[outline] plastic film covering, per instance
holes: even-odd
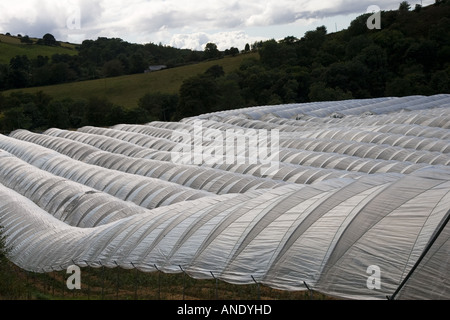
[[[180,267],[193,278],[203,279],[216,278],[235,284],[259,283],[282,290],[315,290],[328,295],[352,299],[450,299],[449,277],[450,153],[450,95],[439,95],[430,97],[419,96],[259,107],[228,111],[186,119],[177,123],[156,122],[145,125],[118,125],[111,128],[84,127],[74,132],[56,129],[37,134],[22,130],[0,137],[0,217],[12,261],[23,269],[38,272],[61,270],[75,263],[80,266],[135,267],[143,271],[181,272]],[[253,163],[249,149],[236,149],[236,163],[176,163],[171,156],[181,147],[192,150],[194,159],[199,149],[211,155],[215,137],[228,131],[233,139],[241,135],[256,135],[258,130],[279,132],[279,140],[271,154],[277,169],[264,176],[261,163]],[[191,140],[178,140],[181,134],[189,136]]]
[[[72,226],[87,228],[93,227],[145,212],[143,208],[128,202],[122,201],[117,198],[107,194],[74,182],[62,178],[41,170],[22,161],[4,151],[0,151],[0,183],[31,200],[46,211],[58,219]]]
[[[51,129],[43,134],[36,134],[23,130],[14,132],[11,136],[17,139],[34,143],[53,150],[72,158],[90,164],[127,173],[145,176],[175,183],[195,189],[215,193],[223,193],[225,185],[233,181],[243,188],[235,192],[241,192],[251,189],[274,187],[285,184],[281,181],[274,181],[270,179],[232,173],[222,170],[211,168],[200,168],[196,166],[178,164],[168,161],[162,161],[151,159],[147,157],[141,158],[146,149],[129,143],[125,156],[125,148],[118,149],[114,146],[125,144],[124,142],[111,138],[78,132]]]
[[[50,150],[41,146],[4,136],[0,136],[0,148],[8,152],[26,162],[38,168],[60,177],[64,178],[106,193],[121,200],[129,201],[149,209],[163,205],[167,205],[176,202],[199,198],[211,195],[210,193],[193,189],[157,179],[125,173],[119,173],[116,171],[84,163]],[[41,159],[38,155],[44,155]],[[68,145],[69,149],[73,146]]]
[[[398,98],[392,97],[369,99],[359,99],[343,101],[319,102],[270,106],[251,107],[241,109],[224,111],[202,115],[196,118],[207,119],[213,117],[238,116],[250,118],[254,119],[258,119],[268,114],[273,114],[281,118],[293,118],[303,114],[316,117],[335,117],[339,115],[360,115],[364,116],[368,114],[378,115],[404,111],[421,111],[436,108],[442,108],[450,106],[450,99],[448,94],[440,94],[432,96],[411,96]]]

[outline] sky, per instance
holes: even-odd
[[[354,18],[368,12],[369,7],[376,6],[381,10],[393,10],[398,8],[401,0],[322,0],[318,1],[294,0],[270,0],[252,1],[218,0],[195,1],[187,0],[130,0],[126,1],[112,0],[1,0],[0,5],[0,33],[18,34],[41,38],[46,33],[52,33],[57,40],[78,43],[86,39],[94,40],[100,37],[119,38],[131,43],[152,43],[203,51],[207,42],[214,42],[221,51],[233,47],[243,50],[246,43],[252,43],[271,39],[280,40],[288,36],[300,38],[308,31],[313,30],[325,24],[329,33],[346,29]],[[409,2],[412,8],[417,4],[428,5],[434,3],[434,0],[414,0]]]

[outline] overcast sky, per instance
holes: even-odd
[[[79,43],[85,39],[96,39],[100,37],[116,37],[132,43],[160,43],[180,48],[203,50],[207,42],[215,42],[221,51],[231,47],[243,49],[246,43],[269,39],[282,39],[287,36],[302,37],[306,32],[324,24],[330,32],[347,28],[351,20],[360,15],[366,13],[369,6],[376,5],[382,10],[397,9],[401,0],[369,0],[322,0],[318,1],[296,0],[274,0],[252,1],[220,0],[199,1],[183,0],[130,0],[126,1],[112,0],[0,0],[0,33],[22,34],[32,37],[41,37],[46,33],[52,33],[58,40]],[[435,0],[409,1],[413,9],[416,4],[423,2],[423,6],[433,4]]]

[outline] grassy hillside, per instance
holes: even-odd
[[[78,82],[50,86],[11,90],[4,92],[7,95],[12,92],[22,91],[28,93],[33,93],[41,91],[57,99],[70,98],[76,99],[81,98],[87,99],[91,97],[105,97],[112,102],[127,108],[135,108],[139,99],[147,93],[161,92],[164,93],[177,93],[181,85],[185,79],[204,72],[210,67],[214,65],[221,65],[226,73],[236,70],[244,59],[252,57],[259,58],[257,53],[239,55],[235,57],[227,57],[222,59],[209,61],[160,71],[152,73],[132,75]]]
[[[60,47],[54,47],[32,44],[34,45],[21,44],[19,37],[8,36],[0,34],[0,64],[9,64],[10,60],[14,57],[18,55],[26,55],[29,59],[33,59],[40,55],[50,57],[54,54],[63,54],[76,55],[77,53],[74,45],[62,43]],[[30,39],[35,41],[38,39]]]

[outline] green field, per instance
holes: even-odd
[[[7,95],[12,92],[19,91],[30,93],[41,91],[51,96],[56,99],[70,98],[77,99],[87,99],[91,97],[103,97],[118,105],[128,108],[132,108],[136,107],[139,99],[147,93],[161,92],[162,93],[177,93],[181,85],[185,79],[204,72],[210,67],[214,65],[221,65],[226,73],[238,69],[243,60],[251,57],[256,58],[260,56],[256,53],[249,54],[242,54],[235,57],[226,57],[221,59],[173,68],[150,73],[124,76],[78,82],[49,86],[11,90],[2,92]]]
[[[33,59],[40,55],[50,57],[54,54],[63,54],[76,55],[77,51],[74,49],[74,45],[72,45],[61,43],[61,47],[53,47],[33,44],[33,45],[22,44],[19,38],[0,34],[0,64],[9,64],[10,60],[14,57],[18,55],[26,55],[29,59]],[[35,41],[38,39],[30,39]]]

